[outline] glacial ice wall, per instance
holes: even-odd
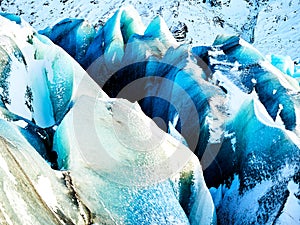
[[[212,46],[199,46],[191,49],[176,42],[161,17],[157,17],[145,28],[140,25],[140,20],[131,7],[119,9],[113,17],[90,36],[90,47],[83,53],[84,57],[79,61],[89,74],[104,90],[110,97],[122,97],[132,101],[138,101],[143,111],[157,123],[161,129],[168,132],[193,150],[201,162],[206,183],[210,187],[217,213],[218,224],[280,224],[285,220],[292,224],[299,224],[299,147],[300,87],[297,78],[299,69],[288,60],[277,56],[265,57],[251,45],[238,36],[218,36]],[[55,26],[40,32],[51,37],[51,33],[66,28]],[[76,38],[75,32],[82,25],[78,25],[64,38]],[[54,43],[61,44],[60,40],[53,38]],[[60,44],[67,51],[71,47]]]
[[[39,34],[19,17],[9,14],[4,14],[0,17],[1,63],[1,125],[0,129],[1,143],[1,164],[0,173],[2,177],[0,215],[0,223],[25,224],[177,224],[216,224],[215,208],[209,191],[205,183],[199,160],[188,148],[158,128],[152,120],[145,116],[137,104],[130,103],[126,100],[111,99],[105,93],[70,56],[44,36]]]

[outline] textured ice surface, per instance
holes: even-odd
[[[226,117],[225,108],[226,108],[225,97],[221,90],[205,81],[211,72],[203,60],[192,55],[188,47],[176,42],[164,21],[160,16],[154,18],[146,28],[141,24],[139,16],[135,10],[130,7],[125,7],[118,10],[113,17],[108,20],[106,24],[100,27],[94,40],[90,45],[86,53],[84,66],[89,74],[103,89],[111,97],[125,98],[133,102],[138,100],[145,114],[152,118],[160,118],[165,127],[165,131],[169,130],[168,124],[174,120],[175,116],[179,114],[180,121],[175,127],[182,135],[191,149],[201,159],[209,143],[219,143],[219,137],[223,131],[222,126]],[[56,32],[55,25],[52,29],[48,28],[50,38],[52,32]],[[68,32],[69,37],[76,36],[73,32]],[[202,60],[200,66],[197,65],[198,60]],[[68,52],[68,47],[62,46]],[[209,165],[212,160],[207,160]]]
[[[1,44],[1,99],[6,108],[13,113],[29,120],[41,127],[49,127],[61,120],[73,95],[74,76],[79,76],[75,79],[80,80],[83,75],[76,72],[76,65],[84,74],[84,71],[75,63],[70,63],[71,58],[67,55],[58,47],[54,45],[44,37],[40,37],[24,20],[21,27],[1,16],[1,36],[0,40]]]
[[[199,46],[192,49],[176,42],[161,16],[155,17],[145,28],[133,7],[120,8],[106,23],[95,29],[87,21],[79,19],[66,19],[42,32],[62,47],[85,67],[93,78],[110,96],[126,98],[135,103],[119,98],[111,99],[91,80],[80,66],[60,48],[43,35],[39,34],[20,18],[11,14],[0,17],[1,100],[0,109],[1,113],[0,130],[3,150],[0,155],[0,173],[4,176],[2,188],[0,219],[9,223],[42,224],[47,220],[54,224],[176,224],[268,224],[299,224],[299,84],[295,78],[299,72],[297,61],[293,65],[290,59],[272,55],[269,61],[255,48],[237,36],[218,36],[212,46]],[[188,148],[163,131],[168,131],[194,151],[199,160]],[[46,162],[60,171],[54,172]],[[143,114],[142,110],[152,117],[154,121]],[[206,184],[211,188],[209,193]]]
[[[59,126],[54,137],[54,148],[59,154],[58,162],[60,167],[71,171],[73,175],[73,183],[82,201],[95,215],[95,222],[105,221],[110,224],[114,221],[123,224],[210,224],[216,222],[212,200],[206,187],[199,162],[192,152],[158,128],[149,118],[144,115],[138,105],[130,103],[124,100],[112,99],[97,99],[83,96],[78,100]],[[89,177],[90,179],[84,181],[81,177]]]
[[[207,52],[212,71],[217,72],[218,76],[224,76],[232,82],[244,92],[250,94],[254,89],[258,95],[260,100],[263,104],[274,121],[279,117],[283,122],[287,130],[299,130],[299,89],[300,91],[299,85],[295,79],[292,79],[287,75],[288,71],[283,71],[283,73],[269,63],[254,47],[237,37],[227,37],[221,36],[216,39],[213,45],[216,49],[208,50]]]
[[[292,77],[296,70],[291,60],[273,56],[270,61],[251,45],[238,36],[218,36],[212,46],[200,46],[192,48],[192,54],[186,46],[179,46],[172,38],[165,39],[170,34],[159,17],[153,20],[143,34],[133,34],[128,40],[122,36],[124,52],[112,68],[106,60],[106,46],[102,47],[97,59],[88,69],[91,75],[104,89],[110,96],[127,98],[131,101],[138,100],[144,112],[177,138],[182,140],[177,132],[181,133],[189,147],[193,149],[194,136],[199,130],[199,137],[195,151],[201,161],[206,182],[209,187],[216,187],[212,192],[217,209],[218,221],[222,224],[242,224],[246,223],[265,224],[280,223],[279,216],[291,215],[291,222],[297,222],[297,213],[285,214],[290,204],[295,205],[295,200],[291,197],[287,183],[298,183],[299,145],[299,83]],[[99,45],[105,38],[99,36],[93,41]],[[290,173],[279,174],[288,166]],[[118,55],[119,46],[110,50]],[[112,30],[121,30],[118,23]],[[148,33],[155,28],[157,35]],[[248,204],[253,205],[253,211],[249,211]],[[242,213],[238,213],[238,206],[241,206]],[[278,186],[284,180],[286,185]],[[193,118],[193,108],[197,112]],[[111,51],[107,57],[111,58]]]
[[[276,125],[256,97],[245,101],[239,113],[234,119],[232,123],[232,127],[236,140],[234,157],[236,172],[237,174],[228,186],[223,185],[219,186],[217,190],[212,188],[211,192],[217,209],[218,219],[221,224],[243,224],[247,223],[260,224],[281,224],[282,218],[288,218],[286,223],[295,224],[299,223],[299,213],[294,211],[293,207],[299,208],[299,199],[295,193],[299,191],[299,139],[293,134]]]
[[[66,185],[61,172],[53,171],[43,158],[36,152],[40,147],[33,148],[32,144],[35,140],[28,140],[24,138],[23,134],[18,127],[2,119],[0,121],[0,140],[1,144],[0,159],[1,164],[0,169],[1,180],[0,197],[1,201],[0,208],[0,218],[1,224],[83,224],[85,223],[79,212],[79,208],[76,204],[76,199],[69,195],[69,191]]]
[[[1,31],[3,35],[1,77],[3,81],[1,112],[5,120],[1,120],[0,134],[5,156],[0,157],[1,169],[5,175],[1,198],[1,221],[28,224],[108,224],[216,224],[215,209],[209,192],[206,186],[199,161],[189,149],[158,128],[152,120],[144,115],[137,103],[132,104],[124,100],[111,99],[91,80],[80,66],[60,48],[56,46],[47,38],[37,33],[22,20],[20,26],[15,23],[16,18],[10,16],[11,21],[2,17]],[[54,172],[44,159],[48,160],[51,156],[53,161],[58,161],[52,167],[62,171]],[[107,52],[109,62],[114,61],[109,52]],[[13,73],[10,67],[19,69],[17,73]],[[20,83],[15,77],[20,76]],[[54,143],[51,136],[54,132]],[[128,20],[126,12],[123,16]],[[11,39],[4,36],[11,35]]]

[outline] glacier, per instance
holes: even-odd
[[[217,36],[212,45],[191,47],[177,42],[162,17],[157,15],[146,27],[133,7],[121,7],[105,24],[96,27],[83,19],[65,19],[53,26],[37,32],[21,18],[12,14],[2,13],[0,18],[1,102],[0,134],[1,138],[0,173],[3,177],[1,189],[0,221],[15,224],[22,222],[28,224],[56,224],[290,224],[299,224],[300,194],[299,170],[300,158],[300,105],[299,66],[288,57],[277,55],[264,56],[258,50],[238,36]],[[29,187],[24,194],[24,187]]]
[[[1,171],[3,178],[1,201],[1,221],[16,224],[20,223],[27,224],[176,224],[216,224],[215,208],[209,191],[205,183],[200,164],[197,158],[189,149],[157,127],[154,122],[145,116],[137,104],[130,103],[125,100],[111,99],[105,93],[70,56],[44,36],[39,34],[21,19],[6,14],[1,17],[1,27],[2,53],[1,58],[3,86],[1,96],[1,134],[3,151]],[[23,191],[27,185],[27,192]],[[97,143],[100,137],[101,142]]]
[[[209,68],[202,68],[197,65],[197,57],[190,52],[187,46],[179,46],[161,17],[155,17],[144,31],[138,30],[128,38],[127,33],[123,29],[132,25],[133,15],[138,14],[130,7],[120,9],[104,26],[100,27],[94,40],[88,48],[85,56],[86,60],[82,65],[93,79],[97,82],[110,97],[125,98],[133,102],[138,100],[145,114],[152,118],[161,118],[166,126],[166,130],[170,130],[168,124],[173,122],[178,113],[180,122],[173,125],[182,135],[186,140],[187,144],[200,159],[211,143],[219,141],[219,137],[213,138],[214,132],[222,133],[222,127],[227,116],[226,111],[225,96],[223,92],[205,80],[209,72]],[[110,46],[115,46],[115,50],[112,55]],[[120,14],[120,21],[116,23],[116,17]],[[141,28],[139,18],[136,27]],[[57,32],[54,25],[53,32]],[[215,124],[208,124],[213,120]],[[51,39],[51,31],[48,35]],[[55,37],[52,41],[56,43]],[[89,63],[91,59],[95,61]],[[131,32],[135,29],[131,28]],[[68,34],[72,36],[72,32]]]

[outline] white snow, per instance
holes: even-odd
[[[214,79],[220,81],[220,86],[223,86],[229,93],[229,102],[228,100],[229,106],[228,106],[231,115],[235,115],[239,110],[241,106],[246,99],[249,99],[249,95],[240,90],[237,86],[232,83],[232,81],[231,81],[219,71],[216,71],[213,75]]]
[[[228,213],[228,218],[232,220],[228,224],[234,224],[233,221],[239,221],[238,225],[239,224],[247,224],[247,221],[249,221],[249,218],[256,218],[255,214],[258,209],[258,201],[268,190],[273,184],[272,181],[263,181],[255,186],[252,190],[246,191],[243,195],[239,195],[239,191],[240,181],[238,175],[234,175],[234,179],[229,189],[224,189],[224,194],[223,198],[222,209],[223,213]],[[217,200],[216,190],[212,189],[211,191],[214,195],[215,199]],[[219,189],[221,188],[223,187],[219,187]]]
[[[22,128],[24,128],[29,124],[23,120],[16,120],[18,121],[13,121],[13,123]]]
[[[299,1],[292,1],[280,0],[278,1],[271,1],[258,15],[258,19],[256,28],[255,33],[255,39],[254,46],[258,48],[264,55],[271,53],[291,56],[292,60],[300,56],[300,40],[299,36],[300,26],[300,6]]]
[[[283,108],[283,105],[281,104],[279,104],[279,109],[277,113],[276,120],[275,118],[275,123],[281,125],[283,127],[284,127],[284,123],[281,118],[280,114]]]
[[[256,79],[252,78],[251,81],[254,85],[255,84],[257,83]]]
[[[27,82],[26,76],[23,75],[27,73],[26,69],[24,65],[24,64],[19,63],[15,57],[13,57],[11,66],[12,64],[10,75],[7,80],[8,80],[9,84],[9,96],[8,96],[11,101],[11,103],[10,104],[6,104],[6,107],[12,112],[27,119],[31,120],[32,116],[32,114],[25,104],[25,97]]]
[[[54,193],[52,189],[51,180],[50,182],[49,178],[42,176],[41,175],[38,179],[38,184],[37,182],[36,188],[40,195],[41,195],[42,199],[44,199],[46,203],[54,209],[57,205],[58,204]]]
[[[279,81],[281,85],[285,87],[286,89],[296,91],[300,91],[300,88],[298,83],[297,80],[296,80],[285,74],[280,71],[279,69],[272,65],[267,61],[260,61],[260,64],[262,68],[273,73]]]
[[[296,225],[300,224],[300,215],[299,211],[300,203],[299,199],[296,198],[294,194],[298,192],[298,186],[300,186],[293,181],[290,181],[288,184],[289,196],[282,211],[282,213],[278,220],[276,224],[281,225],[289,224],[290,225]]]
[[[166,22],[169,28],[176,26],[180,22],[184,23],[188,26],[187,42],[192,41],[193,45],[211,45],[217,34],[242,34],[242,36],[252,35],[250,30],[247,34],[241,30],[250,26],[255,26],[254,33],[254,46],[258,48],[263,54],[274,53],[284,55],[289,55],[294,59],[300,56],[300,40],[299,36],[300,24],[300,5],[298,1],[272,0],[266,3],[262,3],[258,6],[254,5],[250,7],[250,2],[237,0],[225,1],[220,1],[224,5],[215,7],[211,7],[209,1],[183,1],[153,0],[149,2],[138,0],[99,0],[89,1],[81,0],[75,1],[67,0],[63,2],[58,0],[36,1],[20,0],[12,2],[7,0],[3,0],[1,6],[3,11],[22,14],[23,17],[37,29],[43,29],[47,26],[53,25],[64,18],[70,17],[83,18],[88,20],[92,23],[104,22],[120,7],[126,5],[133,5],[142,17],[143,22],[148,25],[153,18],[158,15],[162,16]],[[257,21],[253,21],[253,25],[249,24],[249,17],[254,17],[257,16]]]

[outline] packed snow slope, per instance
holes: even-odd
[[[240,34],[242,38],[251,43],[261,52],[265,55],[271,53],[291,56],[293,60],[300,57],[300,39],[299,35],[300,29],[300,5],[299,0],[211,0],[186,0],[182,1],[176,0],[153,0],[149,1],[131,0],[93,0],[89,1],[81,0],[52,0],[42,1],[20,0],[15,1],[11,0],[2,0],[0,9],[4,12],[9,12],[21,16],[38,30],[43,29],[47,26],[51,26],[63,18],[85,18],[95,25],[104,24],[108,18],[112,16],[116,10],[122,6],[130,4],[134,6],[142,17],[144,23],[147,25],[155,16],[160,15],[165,19],[167,25],[178,39],[182,41],[191,42],[194,46],[199,45],[210,45],[218,34]]]

